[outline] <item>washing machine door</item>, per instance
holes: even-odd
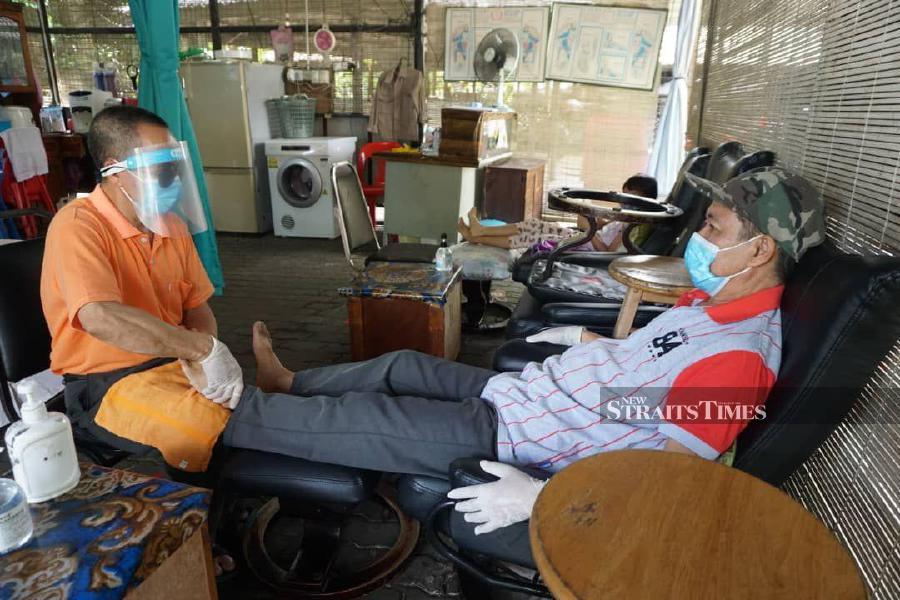
[[[307,208],[313,206],[320,198],[323,187],[323,181],[319,171],[311,161],[304,158],[295,157],[284,161],[277,173],[277,185],[281,198],[292,207],[299,208]]]

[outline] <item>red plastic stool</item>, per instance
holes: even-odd
[[[357,165],[357,171],[365,198],[369,209],[370,219],[374,228],[376,224],[376,209],[377,199],[385,194],[385,176],[386,166],[383,160],[372,158],[374,154],[381,152],[388,152],[395,148],[401,147],[402,144],[395,142],[371,142],[362,146],[358,154]],[[370,160],[374,160],[372,184],[366,183],[366,168]]]
[[[0,186],[0,193],[9,209],[25,209],[35,207],[44,208],[52,214],[56,213],[56,208],[51,199],[46,184],[46,175],[35,176],[21,182],[16,180],[9,157],[1,140],[0,141],[0,150],[3,156],[3,177]],[[37,236],[38,232],[35,216],[20,217],[20,230],[27,240]]]

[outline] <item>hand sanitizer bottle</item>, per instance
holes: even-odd
[[[63,413],[48,412],[44,403],[36,397],[35,383],[23,382],[17,386],[17,392],[25,397],[20,410],[22,419],[10,425],[5,435],[6,446],[12,465],[14,479],[24,491],[29,503],[37,503],[47,501],[71,490],[79,482],[80,474],[70,421]]]
[[[29,541],[33,533],[33,523],[24,492],[14,480],[0,477],[0,554],[5,553],[20,547]]]
[[[447,235],[446,233],[442,233],[440,246],[436,252],[435,261],[435,268],[439,271],[451,271],[453,267],[453,264],[451,251],[448,246]]]

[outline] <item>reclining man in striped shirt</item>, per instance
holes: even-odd
[[[529,365],[520,373],[498,373],[409,351],[396,352],[371,360],[292,373],[275,356],[265,324],[254,324],[254,351],[259,364],[257,386],[246,385],[223,434],[225,445],[275,452],[312,460],[391,472],[446,476],[450,462],[461,457],[483,457],[482,469],[499,477],[498,481],[452,490],[459,509],[481,534],[528,518],[542,484],[516,467],[536,468],[550,473],[591,454],[623,449],[653,449],[694,454],[710,460],[725,452],[751,420],[765,417],[764,402],[778,374],[781,350],[780,297],[791,266],[810,248],[825,240],[822,198],[806,180],[777,169],[762,169],[737,177],[721,188],[703,180],[694,180],[714,196],[704,225],[689,242],[684,259],[696,288],[651,323],[622,340],[604,338],[578,327],[552,328],[527,339],[531,342],[552,342],[571,346],[565,353]],[[200,369],[188,369],[193,386],[206,393]]]

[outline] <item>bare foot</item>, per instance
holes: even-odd
[[[468,226],[472,236],[479,237],[485,235],[484,228],[481,224],[477,216],[477,209],[474,207],[469,210],[467,215],[468,219]]]
[[[458,233],[462,236],[464,240],[470,240],[473,236],[471,231],[462,218],[458,219],[457,229]]]
[[[257,363],[257,377],[256,384],[263,392],[275,392],[286,393],[290,391],[293,381],[294,373],[284,367],[274,352],[270,332],[262,321],[258,321],[253,324],[252,347]]]

